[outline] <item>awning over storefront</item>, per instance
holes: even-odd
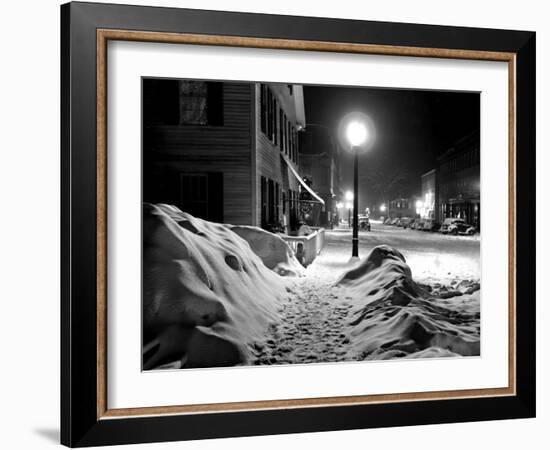
[[[324,200],[315,193],[307,184],[294,168],[292,164],[288,158],[283,154],[281,154],[281,157],[291,172],[296,178],[302,187],[314,198],[316,202],[321,204],[324,211],[325,205]]]

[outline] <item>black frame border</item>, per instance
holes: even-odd
[[[536,408],[535,389],[535,196],[535,59],[536,37],[535,32],[287,16],[77,2],[61,5],[61,444],[73,447],[290,433],[534,417]],[[96,29],[114,29],[366,44],[504,52],[516,53],[516,395],[512,396],[285,409],[105,419],[97,419],[97,303],[96,150]]]

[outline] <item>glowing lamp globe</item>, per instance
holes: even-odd
[[[367,129],[365,124],[356,121],[349,123],[346,132],[347,138],[352,147],[360,146],[366,142],[368,135]]]

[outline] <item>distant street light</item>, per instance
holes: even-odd
[[[345,200],[348,202],[352,202],[354,198],[354,194],[353,192],[348,190],[345,194]]]
[[[353,207],[353,205],[350,200],[346,203],[346,207],[348,210],[348,227],[351,227],[351,211]],[[352,195],[352,199],[353,201],[353,197]],[[347,198],[347,195],[346,196]]]
[[[379,207],[380,212],[385,212],[386,210],[386,206],[387,205],[384,204],[380,205],[380,209]]]
[[[341,221],[341,209],[342,209],[344,205],[342,202],[338,202],[336,203],[337,213],[337,226],[339,226]]]

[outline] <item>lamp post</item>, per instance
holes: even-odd
[[[367,128],[364,123],[357,121],[353,121],[348,124],[346,131],[346,135],[352,151],[354,155],[354,173],[353,196],[353,225],[352,248],[352,257],[359,257],[358,246],[359,242],[358,233],[358,159],[360,146],[364,144],[368,136]]]

